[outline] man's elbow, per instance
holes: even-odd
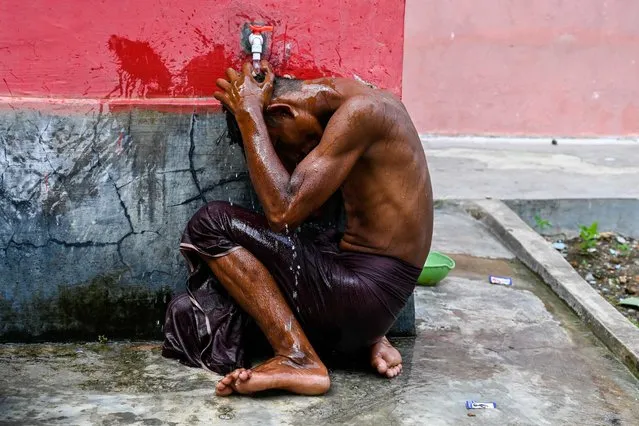
[[[294,229],[302,222],[296,220],[296,213],[297,209],[295,207],[296,204],[290,195],[284,203],[265,206],[265,214],[271,229],[276,232],[282,232],[288,229]],[[289,196],[291,191],[289,186]]]
[[[295,229],[299,224],[291,219],[290,215],[283,213],[273,213],[267,215],[267,219],[270,227],[273,231],[277,232],[281,232],[289,230]]]

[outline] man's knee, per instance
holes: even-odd
[[[211,256],[220,255],[256,237],[254,230],[259,229],[259,215],[242,207],[223,201],[212,201],[198,210],[188,223],[182,237],[182,244],[188,246],[194,246],[198,248],[200,253],[204,253]]]
[[[239,246],[244,247],[252,251],[251,247],[255,247],[260,245],[268,226],[264,217],[250,210],[221,201],[212,201],[198,210],[188,223],[182,237],[181,248],[195,248],[199,253],[214,257],[225,254]]]
[[[187,225],[188,231],[192,232],[213,231],[224,231],[228,225],[231,219],[234,215],[234,211],[238,208],[233,206],[228,202],[220,201],[211,201],[197,211],[189,221]]]
[[[202,208],[206,210],[208,216],[213,220],[229,218],[234,216],[241,208],[233,205],[229,202],[223,201],[211,201]]]

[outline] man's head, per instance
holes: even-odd
[[[264,116],[270,138],[277,151],[289,157],[294,157],[298,161],[310,152],[314,147],[318,145],[323,133],[323,127],[314,113],[313,108],[315,103],[310,93],[305,93],[303,80],[279,78],[275,78],[273,94],[270,104],[265,109]]]
[[[313,149],[319,142],[323,133],[323,127],[321,122],[313,113],[314,100],[312,94],[304,92],[304,80],[276,77],[274,81],[273,94],[270,104],[265,108],[264,117],[270,138],[276,150],[280,156],[290,162],[297,163]],[[241,144],[241,137],[233,116],[227,112],[227,121],[232,142]]]

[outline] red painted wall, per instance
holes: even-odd
[[[240,48],[240,29],[246,21],[263,21],[275,26],[267,55],[274,65],[277,73],[309,78],[327,75],[357,76],[399,94],[401,90],[404,0],[307,0],[251,1],[229,0],[204,1],[198,0],[66,0],[2,0],[0,6],[0,97],[108,98],[209,97],[214,90],[215,81],[229,64],[237,66],[248,57]]]
[[[408,0],[406,6],[406,35],[404,71],[404,100],[421,132],[447,134],[554,135],[579,136],[595,136],[604,135],[627,136],[639,134],[639,0]]]

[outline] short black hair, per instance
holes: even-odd
[[[273,97],[278,97],[291,92],[301,90],[303,82],[303,80],[285,77],[275,77],[273,89]],[[244,154],[244,150],[242,136],[238,125],[233,114],[224,107],[224,111],[226,116],[227,128],[227,132],[231,145],[235,144],[239,145]]]
[[[275,77],[274,82],[273,93],[273,97],[278,97],[290,92],[297,91],[301,90],[303,82],[303,80],[285,77]]]

